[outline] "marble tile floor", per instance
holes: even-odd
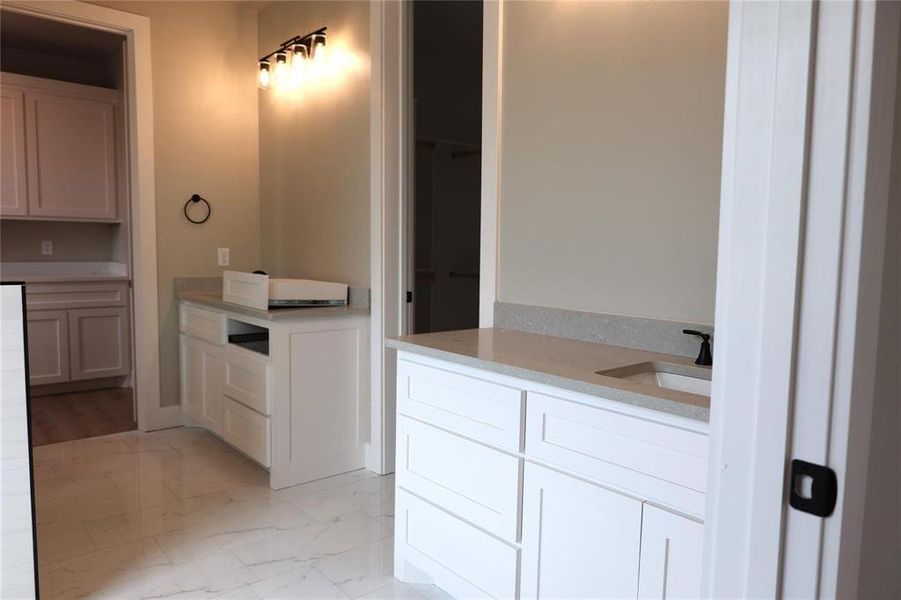
[[[34,448],[40,586],[42,598],[314,598],[318,599],[379,598],[432,599],[449,597],[436,587],[403,584],[392,577],[394,489],[393,476],[381,476],[362,470],[278,491],[269,490],[267,473],[208,433],[196,428],[179,428],[149,433],[134,431]]]

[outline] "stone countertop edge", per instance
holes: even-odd
[[[0,276],[0,281],[24,282],[26,285],[31,284],[74,283],[117,282],[127,282],[131,280],[131,277],[127,275],[108,275],[96,274],[74,275],[6,275]]]
[[[262,320],[277,322],[319,317],[334,317],[370,314],[369,304],[353,304],[346,306],[283,308],[266,311],[229,303],[223,301],[220,295],[205,291],[177,291],[175,295],[177,300],[217,309],[225,312],[252,317]]]
[[[571,391],[665,413],[709,424],[709,408],[694,405],[652,395],[639,393],[553,374],[508,364],[479,358],[396,339],[389,339],[385,342],[387,347],[420,355],[449,361],[462,365],[565,389]]]

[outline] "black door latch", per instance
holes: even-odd
[[[835,508],[837,497],[837,478],[835,472],[828,467],[797,459],[793,459],[791,465],[790,488],[790,505],[795,509],[821,517],[827,517],[831,515]],[[802,495],[801,488],[805,478],[811,478],[810,496]]]

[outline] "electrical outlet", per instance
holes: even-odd
[[[43,240],[41,243],[41,251],[42,255],[53,255],[53,244],[52,240]]]
[[[225,267],[230,265],[230,252],[229,248],[218,248],[218,266]]]

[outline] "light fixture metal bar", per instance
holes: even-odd
[[[301,36],[302,35],[295,36],[285,41],[275,50],[263,56],[259,60],[259,62],[267,61],[271,57],[280,52],[286,52],[292,46],[306,41],[312,39],[313,36],[323,34],[323,35],[327,32],[327,27],[321,27],[321,28]]]

